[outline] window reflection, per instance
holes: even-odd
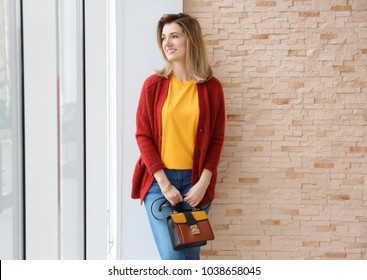
[[[10,0],[0,0],[0,259],[23,259],[23,218],[22,214],[23,208],[22,159],[22,103],[21,71],[20,12],[20,1]]]
[[[60,232],[60,259],[84,259],[84,139],[84,130],[83,126],[84,110],[83,55],[83,0],[60,0],[58,3],[58,27],[59,55],[58,59],[59,69],[59,112],[60,140],[59,150],[60,156]]]

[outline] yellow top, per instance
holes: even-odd
[[[194,80],[192,80],[185,82],[178,80],[172,75],[170,80],[170,84],[167,97],[162,109],[162,135],[161,158],[167,169],[192,169],[195,140],[199,115],[198,93],[196,84]]]

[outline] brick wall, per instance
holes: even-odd
[[[216,198],[210,214],[217,238],[202,250],[203,259],[367,259],[367,68],[367,0],[277,0],[269,1],[255,0],[214,0],[208,1],[184,0],[184,11],[196,17],[201,23],[215,74],[224,85],[227,115],[225,144],[220,164]]]

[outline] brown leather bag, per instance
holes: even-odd
[[[167,218],[168,229],[171,237],[172,245],[175,250],[182,250],[182,249],[206,245],[208,240],[214,240],[214,234],[212,229],[207,215],[204,210],[192,210],[194,211],[189,211],[177,213],[178,212],[172,212]]]

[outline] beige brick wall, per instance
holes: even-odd
[[[212,206],[211,217],[217,238],[203,249],[203,259],[367,259],[367,41],[367,0],[275,0],[271,1],[233,0],[184,0],[184,11],[196,17],[201,22],[215,75],[223,82],[225,93],[227,116],[225,143],[220,165],[216,199]]]

